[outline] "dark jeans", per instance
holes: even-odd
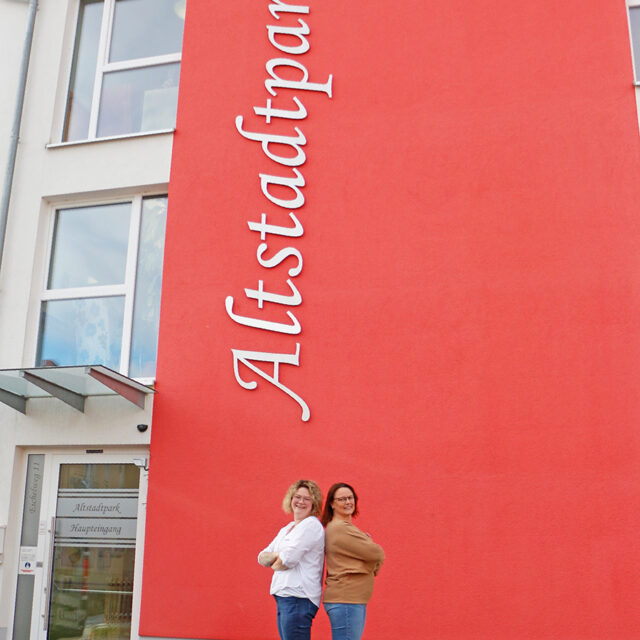
[[[281,640],[310,640],[310,631],[312,622],[319,608],[306,598],[290,597],[283,597],[275,595],[274,597],[277,605],[277,622],[278,630]]]

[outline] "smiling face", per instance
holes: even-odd
[[[295,492],[291,500],[291,508],[294,516],[294,520],[298,522],[311,515],[313,507],[313,502],[311,494],[306,487],[299,487]]]
[[[348,487],[340,487],[334,494],[332,505],[334,518],[338,518],[349,522],[355,510],[355,498],[353,493]]]

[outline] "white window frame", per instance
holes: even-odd
[[[109,72],[139,69],[171,63],[181,62],[182,52],[151,57],[133,59],[120,62],[109,63],[109,52],[115,12],[116,0],[103,0],[103,10],[96,66],[87,140],[98,140],[97,131],[104,74]],[[66,123],[68,116],[68,98],[71,88],[72,78],[70,72],[65,99],[64,122]],[[77,45],[78,29],[78,18],[82,1],[79,0],[76,17],[76,25],[74,33],[74,52]],[[128,137],[152,133],[157,131],[122,134]],[[165,128],[158,131],[167,131]],[[108,136],[111,138],[119,136]]]
[[[167,198],[167,193],[139,193],[118,198],[62,203],[52,207],[49,223],[44,273],[39,302],[36,350],[40,347],[42,325],[40,317],[43,302],[62,300],[124,296],[124,306],[120,363],[118,371],[124,375],[128,375],[130,361],[137,269],[143,200],[147,198]],[[88,207],[131,203],[131,213],[128,236],[128,246],[125,264],[125,275],[123,284],[54,289],[48,288],[55,229],[55,221],[59,211]],[[144,384],[151,384],[155,383],[155,378],[135,378]],[[76,363],[80,364],[100,364],[98,363]]]

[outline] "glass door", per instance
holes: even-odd
[[[140,469],[133,464],[119,463],[85,463],[81,464],[60,464],[56,506],[48,607],[46,613],[47,639],[52,640],[89,639],[129,640],[131,633],[132,604]]]
[[[144,496],[146,492],[146,475],[134,462],[134,455],[83,454],[76,455],[40,454],[30,456],[29,469],[37,462],[42,496],[41,507],[33,508],[32,483],[27,473],[24,522],[34,535],[22,543],[13,635],[14,640],[130,640],[139,614],[139,588],[140,564],[136,544],[142,542],[144,517],[144,497],[140,499],[141,482]],[[25,516],[31,511],[35,514],[31,520]]]

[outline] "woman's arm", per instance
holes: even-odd
[[[264,550],[258,556],[258,561],[262,566],[267,567],[272,567],[274,563],[278,560],[278,554],[274,552]]]
[[[284,528],[279,531],[275,538],[271,541],[269,545],[262,550],[258,555],[257,559],[259,564],[265,567],[271,567],[278,557],[278,553],[274,551],[277,547],[278,542],[280,538],[284,535]]]
[[[369,535],[361,531],[354,525],[345,525],[332,530],[332,546],[334,545],[347,555],[377,565],[378,570],[383,563],[385,556],[382,547],[374,542]]]
[[[279,559],[282,564],[277,566],[284,570],[291,568],[297,565],[305,554],[313,549],[317,549],[321,555],[324,550],[324,530],[320,522],[314,517],[310,517],[301,523],[292,531],[288,534],[280,548],[279,555]]]
[[[289,569],[291,567],[285,566],[280,557],[278,556],[275,560],[271,566],[272,570],[277,571],[284,571]]]

